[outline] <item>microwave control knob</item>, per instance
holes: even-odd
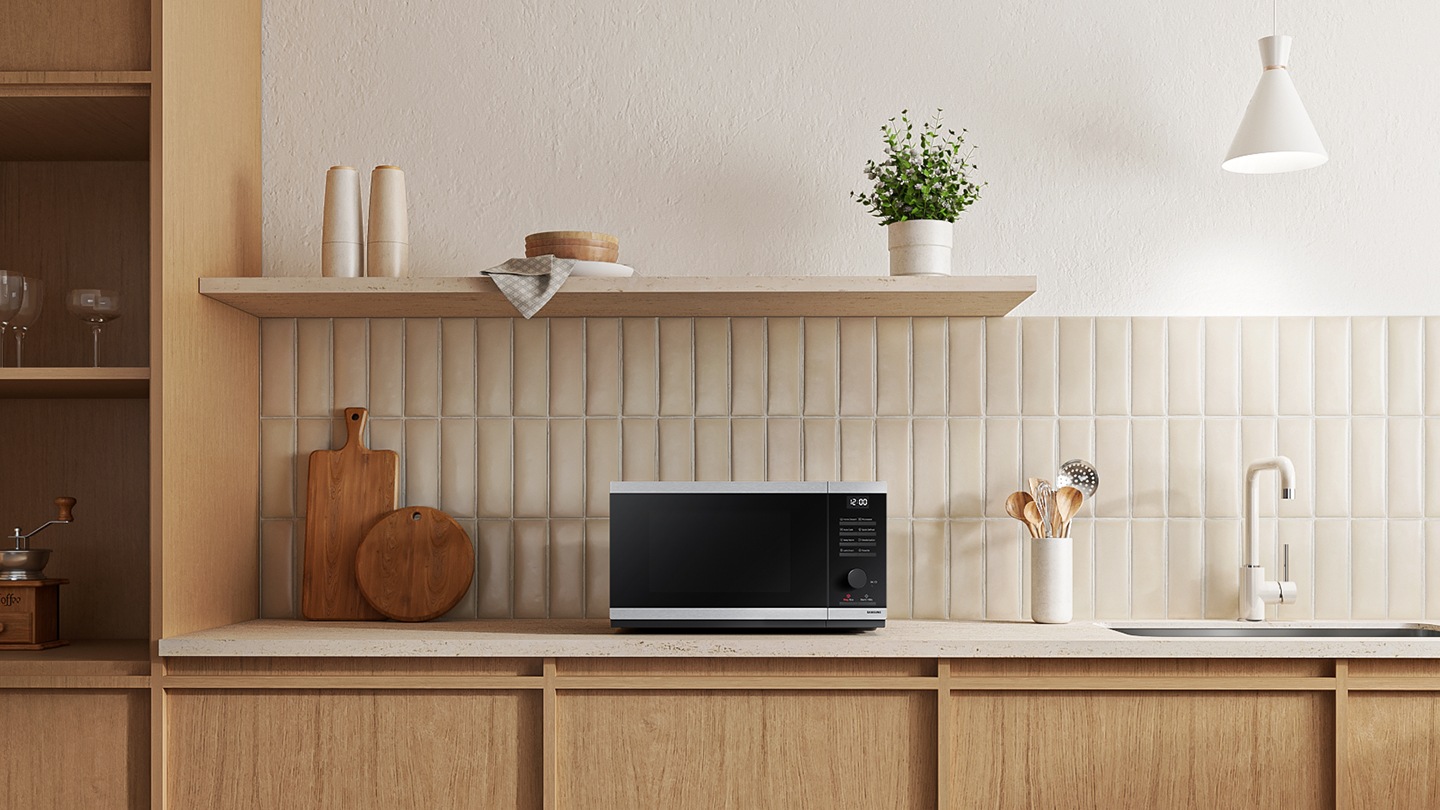
[[[868,577],[865,571],[858,568],[854,568],[849,571],[846,576],[846,583],[853,589],[859,589],[865,587],[868,583]]]

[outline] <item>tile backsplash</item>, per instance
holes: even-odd
[[[1297,498],[1278,502],[1273,476],[1262,480],[1262,558],[1275,577],[1282,544],[1288,544],[1299,604],[1269,608],[1276,618],[1436,618],[1440,607],[1440,318],[771,318],[262,320],[260,600],[265,617],[296,616],[308,453],[344,441],[338,411],[351,405],[370,408],[369,446],[401,452],[401,504],[435,506],[455,516],[477,544],[476,585],[451,615],[465,617],[604,617],[608,606],[608,484],[613,480],[886,480],[890,488],[890,616],[1014,620],[1028,617],[1028,541],[1022,527],[1004,514],[1003,499],[1030,475],[1052,477],[1058,461],[1091,458],[1101,472],[1102,489],[1074,522],[1076,618],[1235,618],[1245,464],[1278,451],[1296,461]]]

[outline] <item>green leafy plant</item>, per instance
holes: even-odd
[[[941,110],[937,110],[931,121],[923,122],[917,135],[907,110],[903,110],[898,120],[892,117],[881,129],[884,137],[886,157],[880,161],[868,160],[863,174],[874,184],[868,193],[851,193],[851,197],[859,202],[885,225],[908,220],[939,220],[954,222],[963,211],[979,199],[983,182],[978,182],[971,176],[977,166],[969,160],[974,148],[965,147],[965,128],[958,131],[941,126]]]

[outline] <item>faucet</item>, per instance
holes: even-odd
[[[1244,557],[1240,573],[1239,619],[1245,621],[1261,621],[1265,619],[1265,604],[1289,604],[1296,601],[1297,587],[1293,581],[1288,581],[1289,571],[1288,543],[1284,548],[1284,560],[1283,579],[1279,581],[1267,581],[1260,560],[1260,552],[1257,537],[1259,530],[1259,518],[1256,502],[1259,496],[1259,473],[1271,470],[1279,472],[1281,489],[1280,498],[1289,500],[1294,497],[1295,475],[1294,465],[1288,457],[1276,456],[1256,461],[1247,467],[1244,505],[1245,519],[1243,542]]]

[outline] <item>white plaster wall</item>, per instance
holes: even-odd
[[[408,170],[415,274],[465,276],[522,252],[524,234],[541,229],[595,228],[620,235],[623,260],[648,275],[885,274],[884,232],[847,195],[862,186],[860,166],[879,151],[878,126],[901,109],[945,108],[948,122],[969,128],[988,189],[957,227],[956,273],[1038,275],[1040,289],[1020,314],[1400,314],[1440,312],[1437,151],[1440,140],[1440,3],[1423,0],[1290,0],[1281,7],[1281,28],[1296,37],[1291,72],[1332,156],[1325,167],[1291,175],[1248,177],[1223,173],[1218,166],[1261,71],[1254,40],[1270,32],[1270,5],[1252,0],[1022,0],[984,3],[931,0],[706,0],[575,0],[412,0],[395,3],[343,0],[266,0],[264,16],[264,214],[267,275],[318,275],[322,177],[328,165],[396,163]]]

